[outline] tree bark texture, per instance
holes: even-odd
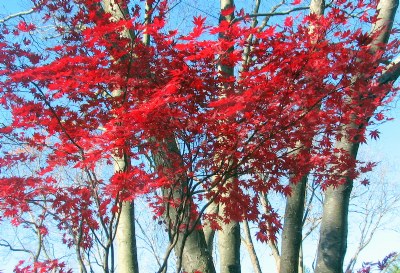
[[[346,253],[347,245],[348,223],[348,214],[350,198],[353,185],[353,181],[350,177],[346,177],[345,183],[336,187],[330,186],[325,192],[325,197],[323,207],[323,213],[321,222],[319,243],[317,252],[316,273],[339,273],[343,272],[343,267],[344,257]],[[336,143],[336,148],[342,152],[348,154],[351,158],[355,159],[357,155],[360,143],[350,139],[346,132],[348,128],[356,129],[357,125],[351,124],[343,127],[343,138]]]
[[[229,221],[228,223],[224,222],[221,223],[221,229],[218,233],[218,247],[220,258],[220,273],[241,273],[240,256],[240,246],[241,242],[240,231],[240,226],[239,222],[233,221]],[[234,75],[234,66],[228,66],[220,65],[218,69],[223,75],[228,77]],[[220,7],[221,11],[234,6],[234,0],[220,0]],[[225,16],[224,17],[221,12],[220,22],[225,21],[229,22],[233,20],[233,13]],[[224,205],[220,203],[219,213],[222,218],[227,218],[224,214]],[[229,179],[224,183],[234,183],[235,180]],[[224,35],[220,35],[218,39],[225,39]],[[225,194],[229,195],[229,192]]]
[[[204,223],[204,227],[203,227],[206,243],[210,254],[212,255],[213,251],[215,234],[216,233],[214,229],[212,229],[209,223]],[[206,214],[218,214],[219,208],[219,207],[218,203],[212,202],[206,209]]]
[[[178,177],[174,186],[170,189],[163,189],[164,198],[179,200],[182,205],[178,207],[170,206],[166,203],[166,212],[164,216],[169,233],[170,240],[171,244],[175,244],[174,250],[180,264],[184,272],[191,273],[198,271],[205,273],[216,273],[211,254],[208,249],[203,229],[195,228],[191,230],[181,230],[179,227],[182,223],[191,229],[190,210],[190,205],[192,201],[191,196],[185,195],[188,191],[187,179],[183,177]],[[167,154],[180,155],[179,149],[173,137],[165,141],[165,147],[167,151],[160,150],[152,156],[157,168],[172,168],[172,165]]]
[[[318,273],[341,273],[343,270],[343,262],[347,247],[348,219],[348,212],[350,196],[353,184],[352,179],[347,179],[346,183],[335,188],[330,187],[326,190],[320,232],[320,238],[318,247],[317,262],[315,272]],[[353,149],[357,149],[359,144],[353,144]]]
[[[118,252],[117,259],[117,273],[138,273],[139,271],[138,267],[137,252],[134,221],[134,203],[132,202],[126,201],[122,203],[120,210],[120,216],[116,236],[116,240]]]
[[[284,224],[282,233],[281,252],[279,271],[281,273],[298,273],[299,269],[299,257],[302,241],[302,237],[304,206],[308,176],[305,174],[297,184],[291,183],[291,195],[287,197],[284,219]],[[310,4],[310,13],[320,16],[324,15],[325,4],[325,0],[312,0]],[[313,26],[310,26],[310,32],[313,32]],[[302,144],[298,145],[302,147]],[[309,149],[306,146],[305,149]]]
[[[240,231],[240,226],[238,222],[234,221],[230,221],[229,223],[225,223],[221,224],[221,229],[218,234],[218,246],[220,261],[220,273],[241,273],[240,254],[240,246],[241,242]],[[221,205],[220,211],[224,211],[223,210],[224,205]]]
[[[139,273],[137,254],[137,250],[135,228],[134,205],[134,201],[122,201],[120,204],[119,219],[116,234],[117,258],[117,265],[118,273]],[[102,5],[105,12],[111,14],[111,19],[116,21],[129,18],[129,11],[121,5],[119,0],[102,0]],[[130,163],[130,158],[124,153],[121,155],[114,155],[114,170],[116,173],[126,171]],[[122,90],[117,89],[112,91],[112,96],[117,97],[122,95]],[[120,34],[124,37],[133,38],[132,34],[128,31],[124,31]]]
[[[315,273],[339,273],[343,272],[343,262],[347,247],[348,219],[348,211],[351,191],[353,186],[353,180],[347,176],[346,183],[337,187],[330,187],[326,190],[321,224],[319,245],[318,246],[317,260]],[[394,17],[399,4],[399,0],[381,0],[378,5],[378,19],[372,28],[371,32],[380,31],[380,32],[371,43],[371,53],[374,54],[383,46],[388,42],[393,23]],[[337,142],[336,147],[342,149],[355,159],[357,155],[360,143],[354,141],[344,136],[340,141]],[[369,122],[367,117],[365,123]]]
[[[299,257],[299,253],[302,241],[302,222],[304,210],[305,193],[307,181],[307,176],[305,176],[297,183],[291,185],[292,193],[287,199],[284,220],[284,225],[282,235],[280,266],[280,273],[298,273]]]

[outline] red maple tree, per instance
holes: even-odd
[[[38,228],[45,237],[52,231],[46,228],[46,218],[52,218],[65,233],[64,244],[86,248],[91,248],[94,239],[91,231],[114,225],[118,215],[120,202],[147,195],[157,217],[164,217],[167,207],[179,207],[183,202],[190,210],[190,222],[181,224],[177,229],[200,228],[200,218],[210,220],[217,229],[217,220],[249,220],[259,224],[258,238],[265,241],[281,224],[274,213],[266,215],[260,209],[259,193],[274,191],[287,195],[291,192],[283,178],[291,176],[295,181],[312,171],[323,187],[342,184],[345,178],[336,174],[350,173],[353,178],[366,168],[357,168],[355,159],[334,147],[335,140],[342,139],[344,131],[354,142],[366,142],[366,125],[385,120],[383,113],[373,114],[395,90],[391,82],[380,82],[386,64],[396,52],[397,40],[391,41],[386,47],[371,53],[371,36],[362,28],[348,28],[350,18],[347,11],[362,10],[372,4],[363,2],[335,1],[331,10],[323,18],[313,15],[287,16],[284,20],[262,30],[251,26],[247,15],[240,11],[234,21],[221,21],[218,26],[208,26],[204,17],[194,17],[192,29],[187,34],[167,28],[168,1],[161,1],[151,12],[151,22],[142,23],[140,6],[128,6],[131,16],[116,20],[96,1],[35,1],[33,5],[37,22],[18,21],[1,23],[0,48],[0,103],[3,113],[0,131],[2,173],[0,179],[0,219],[12,218],[15,225],[24,224],[26,212],[38,212],[43,220]],[[57,260],[36,260],[25,269],[19,264],[17,272],[42,272],[57,267],[62,271],[65,265]],[[51,42],[42,45],[33,35],[38,27],[52,20],[57,22]],[[225,219],[203,212],[210,201],[225,204]],[[112,173],[112,166],[117,157],[127,161],[123,170]],[[158,194],[183,184],[181,196]],[[240,68],[233,77],[216,68],[220,66]],[[66,169],[80,179],[66,179],[60,176],[61,169]],[[376,18],[365,10],[361,19],[372,23]],[[244,62],[249,36],[256,37]],[[145,34],[151,37],[151,44],[144,44],[141,37]],[[37,162],[37,169],[19,167]],[[370,131],[370,136],[377,139],[378,131]],[[226,9],[222,16],[230,15],[234,10]],[[215,35],[222,35],[224,39],[214,39]]]

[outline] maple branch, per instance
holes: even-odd
[[[165,254],[164,253],[163,263],[160,267],[157,273],[163,273],[166,268],[168,264],[168,259],[172,251],[176,245],[178,241],[179,237],[179,232],[174,233],[178,235],[175,236],[175,234],[172,238],[172,242],[170,242],[170,243]]]
[[[182,0],[177,1],[176,3],[171,6],[173,7],[168,8],[166,12],[167,13],[171,11],[180,4],[182,3]]]
[[[241,72],[244,71],[244,67],[249,63],[249,55],[251,51],[251,47],[253,44],[253,39],[254,35],[252,34],[250,34],[247,39],[247,43],[248,42],[243,51],[242,57],[242,61]],[[261,2],[260,0],[256,0],[256,2],[254,10],[253,9],[253,14],[257,14],[259,11],[260,6]],[[254,28],[257,26],[258,22],[257,17],[255,17],[253,18],[252,27]]]
[[[274,16],[278,16],[287,15],[291,13],[296,11],[307,10],[309,9],[309,6],[305,6],[303,7],[297,7],[286,11],[280,12],[259,13],[252,14],[248,14],[244,16],[238,17],[235,18],[232,22],[232,23],[247,19],[248,18],[260,17],[264,16],[269,17]]]
[[[258,28],[259,33],[260,32],[265,28],[268,23],[270,18],[272,17],[270,16],[266,16],[263,20],[261,24]],[[275,13],[278,8],[279,8],[286,3],[286,0],[282,0],[282,1],[271,8],[270,13]],[[257,13],[259,12],[255,12],[253,13]]]
[[[1,239],[0,242],[0,246],[7,247],[9,248],[9,250],[17,252],[23,252],[28,253],[32,255],[33,255],[32,251],[30,251],[24,248],[15,248],[7,241],[3,239]]]
[[[110,220],[109,227],[107,227],[102,215],[101,215],[99,210],[98,217],[99,215],[99,220],[102,226],[105,233],[107,240],[108,238],[107,245],[103,245],[97,237],[96,233],[93,231],[94,234],[96,238],[102,247],[107,251],[112,244],[113,240],[112,235],[112,227],[114,219],[115,213],[112,214],[112,218]],[[97,190],[97,186],[99,183],[95,173],[90,171],[87,167],[85,167],[85,171],[88,177],[91,184],[91,186],[92,194],[95,200],[97,207],[100,208],[100,198],[99,194]]]
[[[303,242],[315,229],[319,226],[322,219],[322,217],[320,217],[316,219],[313,219],[313,223],[312,221],[310,228],[305,232],[304,233],[302,239]]]
[[[43,236],[40,230],[40,228],[43,224],[45,217],[41,218],[39,218],[39,222],[38,223],[36,222],[32,213],[33,212],[29,212],[30,216],[32,220],[30,221],[25,221],[31,224],[34,228],[33,228],[38,238],[38,243],[36,252],[33,258],[36,263],[38,261],[43,248]],[[47,209],[46,207],[42,207],[43,211],[47,211]]]
[[[84,155],[84,151],[82,147],[78,144],[76,142],[67,131],[65,127],[63,126],[62,121],[54,109],[51,105],[49,101],[47,100],[43,91],[39,86],[39,85],[33,82],[31,82],[36,88],[41,95],[44,102],[47,107],[49,107],[49,109],[53,115],[56,119],[63,132],[64,132],[69,140],[78,148],[81,153],[82,157]]]
[[[206,243],[209,251],[211,254],[212,256],[213,250],[213,246],[215,235],[215,229],[213,229],[211,223],[209,219],[204,219],[203,231],[205,236]],[[214,202],[207,207],[205,211],[206,215],[212,215],[210,214],[217,215],[218,215],[219,211],[219,204],[218,204]]]
[[[75,249],[79,265],[81,272],[86,273],[87,273],[87,270],[85,265],[83,259],[81,251],[81,246],[83,234],[83,219],[82,219],[79,226],[78,233],[79,231],[77,241],[75,247]]]
[[[183,234],[182,247],[183,245],[184,246],[187,238],[191,233],[199,220],[200,214],[197,219],[194,223],[193,228],[189,230],[190,216],[190,210],[187,206],[190,199],[192,196],[191,191],[184,191],[181,185],[185,185],[185,182],[181,183],[183,178],[178,178],[173,186],[169,189],[168,196],[168,200],[174,200],[175,196],[174,197],[174,193],[179,192],[179,199],[182,201],[179,206],[175,211],[174,221],[171,221],[170,204],[171,203],[167,202],[165,216],[169,225],[168,234],[170,239],[170,243],[164,255],[163,262],[159,268],[158,273],[165,272],[168,263],[168,259],[172,251],[178,242],[180,235],[179,229],[183,222],[185,225],[185,230]],[[179,253],[175,253],[178,259],[178,273],[182,265],[182,261],[183,249],[181,246]],[[174,188],[181,186],[179,190]],[[164,192],[163,195],[167,195]],[[186,223],[185,223],[185,219],[187,219]],[[173,224],[171,227],[171,223]]]
[[[276,263],[277,270],[279,273],[280,265],[280,256],[279,249],[276,242],[272,241],[273,240],[268,239],[268,246],[270,247],[271,251]],[[268,207],[270,207],[270,202],[269,202],[267,194],[263,193],[260,193],[260,200],[263,208],[266,214],[269,214],[269,210]],[[269,231],[268,232],[268,236],[271,237],[271,235]],[[267,224],[268,228],[270,225],[268,222]]]
[[[302,222],[302,226],[304,226],[305,222],[307,219],[311,209],[312,202],[314,198],[315,196],[316,198],[316,190],[318,187],[318,183],[317,183],[315,178],[314,178],[311,187],[311,195],[309,199],[305,208],[305,209]]]
[[[400,56],[398,56],[395,60],[388,65],[387,66],[384,71],[380,78],[379,77],[379,82],[380,84],[384,84],[397,80],[397,79],[400,75]]]
[[[16,17],[22,17],[22,16],[30,14],[34,12],[34,9],[30,9],[30,10],[19,12],[5,17],[1,19],[0,18],[0,23],[3,23],[7,21]]]
[[[255,250],[253,242],[251,236],[249,225],[247,220],[244,220],[243,223],[243,227],[245,235],[245,238],[242,238],[242,241],[245,245],[248,251],[253,265],[253,269],[255,273],[262,273],[262,272],[257,254]]]

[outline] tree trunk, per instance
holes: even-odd
[[[185,241],[183,239],[179,239],[175,250],[177,254],[182,251],[182,264],[183,272],[192,273],[196,272],[209,273],[216,273],[213,263],[212,258],[208,250],[203,231],[201,230],[195,230],[191,233],[190,233]],[[180,249],[183,248],[183,250]]]
[[[134,209],[134,205],[133,201],[122,201],[120,204],[119,216],[117,228],[116,233],[116,243],[118,252],[117,257],[117,263],[118,273],[139,273],[137,255],[136,237],[135,230]],[[123,172],[127,170],[129,163],[129,158],[124,154],[120,156],[114,154],[114,173]],[[113,91],[113,95],[116,96],[120,95],[120,91],[118,90]]]
[[[240,256],[240,245],[241,241],[240,232],[240,226],[238,222],[234,221],[230,221],[229,223],[225,223],[221,224],[221,229],[218,233],[218,247],[220,258],[220,273],[241,273]],[[223,206],[225,205],[221,205],[220,211],[224,211]]]
[[[292,193],[287,198],[284,220],[284,225],[282,233],[281,252],[279,271],[281,273],[298,273],[299,265],[299,257],[302,240],[303,219],[306,188],[308,177],[306,174],[297,184],[291,183],[291,187]],[[324,15],[325,4],[325,0],[312,0],[310,4],[310,13],[320,16]],[[310,26],[310,32],[313,32],[313,26]],[[306,146],[305,149],[309,149]]]
[[[302,242],[300,245],[299,258],[298,271],[299,273],[303,273],[304,271],[304,266],[303,255],[303,251]]]
[[[284,220],[284,226],[282,234],[280,265],[280,273],[298,273],[299,257],[299,253],[302,240],[302,223],[304,208],[305,193],[307,181],[307,176],[305,176],[296,184],[291,184],[292,193],[287,199]]]
[[[184,272],[190,273],[199,271],[203,273],[215,273],[215,269],[213,263],[211,254],[208,250],[203,230],[196,228],[191,231],[190,207],[192,203],[192,198],[188,193],[189,191],[187,183],[187,179],[177,176],[174,188],[164,189],[162,191],[164,198],[171,200],[181,199],[186,199],[186,203],[177,208],[166,204],[166,213],[164,217],[168,230],[171,247],[173,247],[178,259],[178,268],[182,267]],[[173,164],[167,155],[172,154],[180,157],[180,152],[172,133],[171,137],[164,139],[163,143],[166,145],[157,151],[153,151],[153,158],[156,168],[172,168]],[[152,1],[147,0],[145,3],[145,24],[149,24],[151,19]],[[147,34],[143,34],[142,42],[146,45],[150,45],[150,36]],[[187,225],[188,229],[184,230],[180,229],[180,224]],[[163,266],[162,272],[166,272],[166,260]],[[121,11],[120,14],[123,14],[128,11]],[[103,0],[106,1],[117,1],[115,0]]]
[[[211,228],[210,224],[208,223],[204,223],[204,227],[203,227],[206,243],[210,254],[212,255],[213,251],[214,241],[215,234],[215,230]],[[206,214],[218,214],[219,210],[219,206],[217,203],[213,202],[207,207],[206,212]]]
[[[120,207],[118,224],[116,232],[117,260],[118,273],[139,273],[138,264],[135,228],[134,207],[134,201],[126,201],[122,200]],[[129,18],[129,11],[120,4],[120,0],[102,0],[102,4],[105,12],[111,14],[111,19],[116,21]],[[114,172],[126,172],[130,163],[130,158],[124,153],[121,155],[114,155]],[[117,89],[112,91],[112,96],[117,97],[122,95],[122,90]],[[123,31],[121,35],[128,38],[133,38],[132,34],[128,31]]]
[[[318,247],[315,273],[339,273],[343,272],[343,262],[347,247],[348,221],[348,214],[350,198],[353,185],[353,180],[347,176],[344,184],[337,186],[329,186],[325,192],[325,197],[323,207],[323,212],[320,230],[320,237]],[[358,129],[354,123],[348,126],[344,126],[342,139],[337,142],[335,147],[344,153],[346,153],[353,159],[355,159],[358,153],[359,143],[351,140],[346,132],[349,128]]]
[[[220,273],[241,273],[240,256],[240,246],[241,242],[240,231],[240,224],[235,221],[229,221],[228,223],[224,222],[221,223],[221,229],[218,233],[218,248],[220,256]],[[229,66],[219,65],[218,69],[222,74],[224,76],[228,77],[234,75],[234,66]],[[234,0],[220,0],[220,7],[221,11],[234,6]],[[231,22],[233,19],[233,12],[225,16],[220,15],[220,22],[225,21]],[[220,203],[219,213],[222,218],[226,217],[224,214],[224,205]],[[234,183],[232,179],[228,179],[225,183]],[[225,39],[224,35],[220,33],[219,39]],[[229,195],[229,191],[225,194]]]
[[[182,267],[183,271],[189,273],[193,273],[198,271],[204,273],[216,273],[211,254],[208,249],[204,234],[203,229],[195,228],[190,231],[187,229],[183,230],[180,228],[181,224],[186,225],[191,230],[191,221],[190,216],[192,199],[190,195],[187,195],[188,191],[187,179],[181,177],[176,179],[175,185],[170,189],[163,189],[163,194],[164,198],[176,200],[180,200],[180,207],[169,206],[166,202],[166,212],[164,216],[169,233],[171,246],[173,246],[178,259],[178,267]],[[154,161],[157,168],[161,168],[165,167],[166,169],[173,168],[173,164],[169,159],[169,154],[180,156],[179,148],[172,137],[164,142],[166,151],[160,150],[153,154]],[[198,225],[201,225],[200,220]]]
[[[316,273],[341,273],[343,270],[343,262],[347,247],[348,219],[348,209],[350,196],[353,184],[352,180],[348,178],[345,184],[335,187],[329,187],[325,193],[325,199],[323,209],[323,214],[321,224],[317,258]],[[357,144],[352,144],[352,149],[356,151],[359,145]]]
[[[346,183],[337,187],[328,187],[325,194],[325,199],[323,209],[323,215],[321,223],[320,237],[317,256],[316,273],[339,273],[343,272],[343,262],[347,246],[348,220],[348,210],[351,192],[353,185],[353,180],[347,176]],[[399,4],[399,0],[381,0],[378,5],[378,19],[372,28],[371,32],[380,31],[380,32],[371,43],[371,54],[375,54],[377,50],[382,48],[388,41],[393,24],[394,17]],[[336,145],[336,146],[349,154],[352,158],[356,158],[360,143],[353,141],[344,136]],[[365,123],[367,125],[369,117],[367,117]]]
[[[137,252],[134,221],[134,203],[126,201],[127,202],[122,202],[120,210],[120,216],[116,236],[117,250],[118,248],[117,263],[118,273],[138,273],[139,271],[138,267]]]

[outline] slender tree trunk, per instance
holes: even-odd
[[[122,201],[120,205],[119,218],[116,234],[116,245],[118,250],[117,259],[117,263],[118,273],[139,273],[137,251],[135,228],[134,207],[134,201]],[[129,18],[129,11],[121,5],[121,0],[102,0],[102,5],[105,12],[111,14],[111,19],[116,21]],[[130,163],[130,158],[125,153],[121,155],[114,155],[114,172],[126,172]],[[117,97],[122,95],[122,90],[112,90],[112,97]],[[121,35],[128,38],[132,38],[132,34],[128,31],[123,31]]]
[[[292,194],[287,198],[284,220],[284,225],[282,234],[281,251],[279,273],[298,273],[299,267],[299,257],[302,240],[303,219],[306,188],[308,177],[306,174],[297,184],[291,183]],[[310,13],[322,16],[325,8],[325,0],[312,0],[310,4]],[[310,32],[313,32],[313,26],[310,26]]]
[[[249,225],[247,220],[246,219],[243,223],[244,235],[245,233],[244,243],[246,247],[248,250],[252,265],[253,265],[253,271],[256,273],[262,273],[262,272],[258,257],[256,252],[254,246],[251,236]]]
[[[220,273],[241,273],[240,256],[240,245],[241,241],[240,232],[240,226],[238,222],[234,221],[230,221],[229,223],[225,223],[221,224],[221,229],[218,234],[218,246],[220,261]],[[223,204],[221,210],[219,211],[223,211]]]
[[[343,262],[347,246],[348,220],[348,211],[350,195],[353,185],[353,180],[347,176],[346,183],[337,187],[329,187],[325,193],[325,199],[323,209],[323,215],[321,223],[320,237],[317,256],[316,273],[339,273],[343,272]],[[378,19],[372,28],[372,32],[381,31],[371,43],[371,54],[375,54],[379,48],[381,50],[388,41],[393,24],[394,17],[399,4],[399,0],[381,0],[378,5]],[[358,150],[360,144],[351,140],[347,137],[343,137],[340,141],[337,142],[336,147],[343,149],[343,151],[348,153],[352,158],[356,159]],[[369,117],[367,117],[365,123],[367,124]]]
[[[300,245],[299,258],[298,271],[299,273],[303,273],[304,271],[304,266],[303,255],[303,251],[302,242]]]
[[[116,233],[116,243],[118,251],[117,258],[117,263],[118,273],[139,273],[138,264],[137,253],[136,236],[135,231],[134,208],[134,201],[123,201],[120,203],[119,218]],[[119,172],[123,172],[127,171],[129,164],[129,157],[124,154],[120,156],[116,155],[114,157],[114,169],[115,173]],[[117,96],[120,95],[120,91],[118,90],[113,91],[113,95]]]
[[[120,217],[117,229],[116,238],[116,242],[118,251],[117,260],[117,273],[138,273],[139,271],[138,267],[137,252],[134,221],[134,202],[122,202],[120,210]]]
[[[218,233],[218,246],[220,261],[220,273],[241,273],[240,256],[240,246],[241,242],[240,231],[240,224],[235,221],[231,221],[227,223],[223,222],[221,224],[221,229]],[[226,66],[220,65],[219,69],[223,76],[229,77],[234,75],[234,68],[231,66]],[[221,11],[234,6],[234,0],[221,0],[220,5]],[[233,13],[226,16],[220,15],[220,21],[227,21],[229,22],[233,20]],[[224,205],[220,203],[219,213],[223,218],[227,216],[224,215]],[[220,35],[218,39],[225,39],[224,35]],[[232,179],[228,179],[227,183],[234,183]],[[229,194],[229,192],[225,194]]]
[[[353,180],[347,177],[345,184],[334,187],[330,187],[326,190],[320,232],[320,238],[318,247],[317,260],[315,272],[318,273],[339,273],[343,272],[343,262],[347,247],[348,221],[348,211],[351,191],[353,186]],[[340,145],[355,158],[357,154],[359,143],[350,143],[344,140],[338,144]]]
[[[276,266],[276,272],[280,272],[280,258],[281,256],[278,247],[277,242],[272,240],[268,240],[268,245],[271,250],[273,258],[274,258]],[[266,215],[270,214],[270,204],[268,199],[268,195],[265,193],[260,193],[260,201],[263,207],[264,211]],[[268,236],[272,237],[271,236],[274,234],[270,234],[268,231]]]
[[[280,265],[280,273],[298,273],[299,257],[299,253],[302,240],[302,229],[303,225],[302,222],[304,210],[304,203],[307,180],[307,176],[305,176],[296,184],[291,184],[292,193],[287,199],[284,220],[284,226],[282,234]]]

